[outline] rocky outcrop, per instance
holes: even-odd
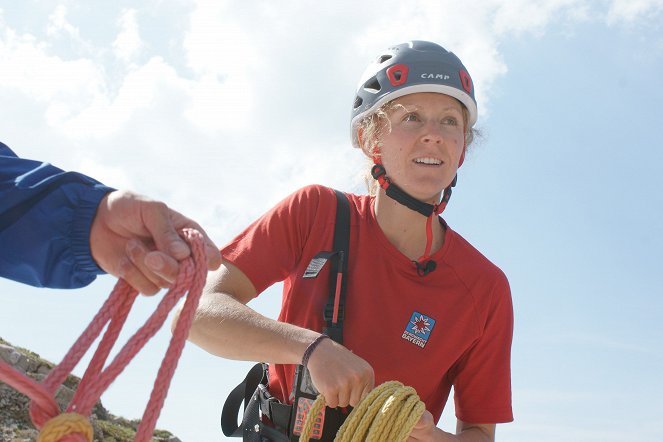
[[[33,426],[29,416],[29,399],[0,381],[0,442],[31,442],[36,440],[38,432]],[[133,441],[140,420],[129,420],[110,414],[99,401],[93,409],[90,420],[94,429],[94,442],[129,442]],[[54,364],[41,358],[37,354],[21,348],[13,346],[0,338],[0,359],[33,379],[41,381],[54,366]],[[56,400],[62,410],[70,402],[81,379],[70,375],[56,393]],[[155,430],[152,442],[181,442],[178,438],[163,430]]]

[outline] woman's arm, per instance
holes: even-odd
[[[321,334],[310,330],[268,318],[245,305],[256,296],[256,290],[246,274],[225,260],[220,269],[210,275],[194,319],[189,335],[189,340],[212,354],[231,359],[260,361],[282,364],[300,364],[306,348]],[[373,370],[368,363],[345,348],[329,339],[325,339],[315,349],[310,357],[308,366],[314,385],[325,397],[330,407],[355,405],[373,388],[374,382]]]
[[[317,337],[318,333],[288,324],[279,322],[266,317],[245,305],[257,295],[251,282],[241,270],[224,260],[218,271],[209,274],[207,284],[205,288],[190,331],[189,340],[214,355],[237,360],[252,360],[283,364],[296,364],[300,362],[307,345]]]

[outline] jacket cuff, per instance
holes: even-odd
[[[91,226],[101,199],[115,189],[100,184],[96,184],[81,195],[74,213],[72,228],[72,239],[71,248],[75,261],[75,266],[79,271],[95,275],[105,274],[106,272],[99,267],[92,257],[90,245],[90,236]]]

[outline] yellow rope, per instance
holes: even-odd
[[[75,433],[81,433],[90,442],[93,440],[93,429],[88,419],[81,415],[76,413],[63,413],[49,420],[41,429],[36,442],[57,442],[64,436]]]
[[[384,383],[376,388],[352,411],[339,430],[335,438],[335,442],[380,442],[384,441],[397,442],[405,442],[408,436],[425,410],[425,405],[420,400],[415,390],[396,381],[392,381]],[[319,395],[308,412],[300,437],[300,441],[308,441],[315,418],[325,405],[324,395]]]
[[[326,403],[324,397],[321,393],[313,403],[310,408],[307,412],[305,420],[303,425],[301,434],[299,438],[300,441],[308,441],[310,438],[311,431],[316,418],[320,411],[324,408]]]

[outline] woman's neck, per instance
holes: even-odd
[[[408,208],[386,195],[384,189],[379,189],[375,199],[374,208],[375,214],[378,224],[387,238],[399,251],[412,260],[417,260],[423,255],[426,244],[426,224],[427,218],[421,214]],[[436,221],[432,223],[433,240],[430,252],[431,255],[441,248],[444,242],[444,228],[442,224]]]

